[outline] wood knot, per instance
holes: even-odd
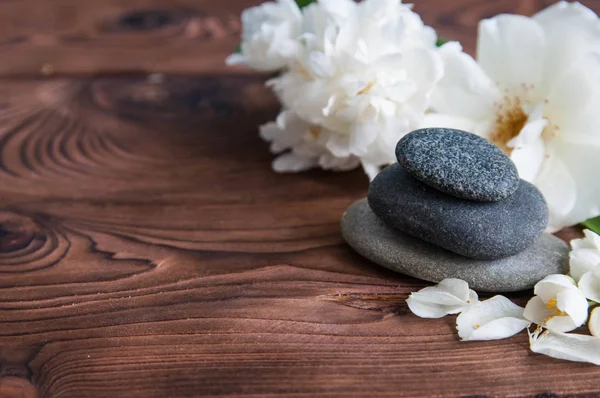
[[[166,29],[165,28],[182,25],[186,19],[185,14],[182,10],[172,9],[143,9],[129,12],[122,15],[115,21],[106,25],[104,30],[115,31],[144,32]]]
[[[0,210],[0,274],[30,272],[52,266],[56,263],[56,258],[62,258],[69,248],[68,242],[64,242],[63,234],[52,227],[48,228],[42,219],[34,219],[24,215],[5,210]]]
[[[274,97],[270,96],[261,80],[253,77],[232,77],[217,79],[213,77],[193,77],[169,76],[157,81],[151,78],[131,79],[108,78],[96,81],[91,87],[91,96],[100,107],[118,113],[121,117],[139,120],[171,119],[190,115],[196,118],[208,118],[223,117],[227,118],[246,113],[256,114],[256,107],[263,107],[271,110],[274,102]]]
[[[35,222],[28,218],[8,211],[0,211],[0,253],[8,253],[24,249],[35,239],[38,238],[45,236],[44,235]]]

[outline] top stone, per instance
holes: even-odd
[[[476,135],[459,130],[440,128],[428,128],[414,131],[402,138],[398,143],[396,149],[396,156],[398,161],[410,175],[433,188],[443,192],[460,198],[477,201],[492,202],[502,200],[512,195],[519,186],[519,177],[515,166],[508,156],[492,143],[487,140]]]

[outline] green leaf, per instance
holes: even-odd
[[[299,8],[301,9],[307,6],[316,1],[317,0],[296,0],[296,2]]]
[[[450,41],[451,40],[440,38],[438,38],[436,42],[436,46],[439,47],[446,43]]]
[[[237,54],[241,53],[241,46],[239,43],[235,48],[234,53],[238,53]]]
[[[582,223],[585,227],[599,234],[600,234],[600,217],[595,217],[597,218],[590,219]]]

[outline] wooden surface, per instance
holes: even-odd
[[[525,333],[499,342],[459,343],[452,318],[425,321],[410,314],[404,301],[408,294],[427,284],[383,270],[356,255],[342,241],[337,223],[345,207],[365,194],[368,182],[360,171],[338,174],[317,171],[295,175],[277,175],[270,170],[271,154],[257,136],[257,126],[277,114],[278,104],[263,86],[263,78],[241,69],[225,69],[222,61],[237,41],[239,11],[253,1],[170,0],[7,0],[0,3],[0,41],[3,51],[0,73],[0,397],[109,397],[280,396],[284,397],[513,396],[600,396],[600,367],[563,362],[530,354]],[[476,21],[499,12],[530,13],[544,5],[545,1],[417,0],[415,8],[446,37],[462,39],[472,50]],[[520,304],[532,293],[513,295]],[[158,76],[123,72],[163,72]],[[600,10],[600,1],[586,3]],[[570,238],[577,232],[567,231],[561,236]]]

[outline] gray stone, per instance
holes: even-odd
[[[446,278],[458,278],[467,281],[473,290],[489,292],[508,292],[528,289],[549,274],[564,273],[568,272],[568,258],[569,248],[567,244],[552,235],[544,234],[530,247],[517,255],[495,260],[477,260],[464,257],[427,243],[391,228],[378,219],[369,207],[367,201],[363,199],[355,203],[346,210],[341,221],[341,230],[344,238],[351,247],[363,256],[379,265],[404,274],[436,283]]]
[[[473,134],[458,130],[441,128],[430,128],[415,131],[402,138],[398,143],[396,149],[396,155],[399,163],[403,165],[407,172],[422,182],[436,189],[460,198],[479,201],[497,201],[505,199],[514,193],[519,185],[519,177],[515,165],[506,154],[490,141]]]
[[[369,188],[368,197],[369,204],[375,214],[390,226],[421,239],[467,257],[482,259],[495,259],[515,254],[527,248],[542,234],[547,224],[548,213],[546,204],[540,192],[532,185],[524,181],[520,182],[518,190],[505,200],[496,202],[481,202],[465,200],[443,193],[428,186],[415,179],[406,172],[401,165],[396,163],[386,168],[374,179]]]

